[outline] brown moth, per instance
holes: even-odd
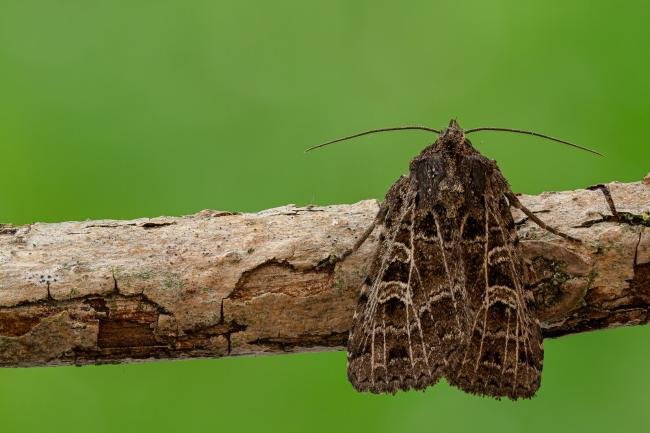
[[[546,225],[520,203],[494,161],[480,155],[464,134],[481,130],[504,130],[535,135],[579,147],[567,142],[527,131],[498,128],[478,128],[464,132],[453,119],[443,132],[425,127],[401,127],[370,131],[334,141],[387,130],[422,129],[439,133],[439,138],[411,161],[408,176],[403,176],[390,188],[373,224],[346,255],[362,244],[377,224],[380,229],[379,242],[359,297],[348,341],[348,378],[356,390],[379,393],[413,389],[422,390],[444,377],[451,384],[467,392],[499,398],[505,396],[512,399],[532,397],[540,386],[543,352],[540,324],[536,317],[532,292],[526,289],[524,262],[510,207],[517,207],[542,227],[569,240],[576,240]]]

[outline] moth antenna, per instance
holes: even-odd
[[[436,129],[431,128],[424,126],[399,126],[401,127],[396,127],[376,129],[370,130],[363,132],[347,136],[323,143],[309,148],[304,151],[307,152],[335,143],[371,134],[383,132],[403,130],[422,130],[439,134],[442,132]]]
[[[480,131],[499,131],[516,133],[535,136],[568,145],[569,146],[589,152],[600,156],[604,156],[604,155],[594,150],[584,147],[577,145],[573,143],[549,136],[539,133],[531,131],[508,128],[488,127],[481,127],[479,128],[475,128],[464,131],[466,135],[467,134]]]

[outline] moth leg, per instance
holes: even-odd
[[[521,210],[523,213],[540,227],[556,235],[566,239],[573,242],[581,243],[581,240],[578,239],[564,233],[548,225],[541,220],[530,210],[524,206],[512,192],[507,192],[506,196],[509,201],[511,206]]]
[[[352,247],[341,254],[337,255],[331,256],[327,259],[327,263],[331,265],[335,264],[343,260],[351,254],[360,248],[374,230],[379,222],[383,220],[387,213],[388,208],[384,201],[380,206],[380,208],[377,214],[373,220],[371,224],[362,234],[356,241]]]
[[[601,190],[601,191],[605,197],[606,201],[616,222],[620,220],[620,216],[614,204],[614,202],[607,186],[603,184],[599,184],[597,185],[591,186],[586,189],[591,190]]]

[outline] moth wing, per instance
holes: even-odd
[[[534,315],[534,300],[531,292],[525,289],[524,265],[513,220],[506,200],[502,195],[496,203],[484,198],[485,212],[469,213],[461,231],[463,239],[462,246],[465,257],[467,293],[471,314],[470,325],[462,345],[452,356],[445,376],[451,384],[467,392],[495,397],[507,396],[512,399],[533,397],[540,385],[543,355],[542,336],[539,322]],[[475,260],[479,254],[482,260]]]
[[[377,393],[413,389],[423,389],[436,383],[442,375],[446,362],[443,348],[454,344],[448,340],[458,338],[458,332],[450,332],[451,327],[447,322],[455,320],[454,314],[451,310],[452,296],[448,286],[449,278],[443,260],[433,214],[423,214],[416,208],[415,191],[408,178],[402,178],[391,188],[384,203],[388,208],[381,229],[380,242],[359,298],[348,343],[348,377],[357,390]]]

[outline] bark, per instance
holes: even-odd
[[[334,259],[349,249],[372,221],[379,205],[373,199],[350,205],[299,208],[291,205],[249,215],[208,210],[184,217],[145,218],[129,221],[106,220],[18,226],[0,225],[0,366],[22,366],[122,362],[159,358],[187,358],[344,349],[359,288],[376,241],[376,233],[341,263]],[[518,211],[513,211],[526,256],[545,337],[554,337],[597,329],[648,323],[650,309],[650,174],[641,183],[608,183],[611,201],[604,190],[597,188],[520,197],[521,201],[547,223],[581,240],[583,244],[570,243],[539,228]]]

